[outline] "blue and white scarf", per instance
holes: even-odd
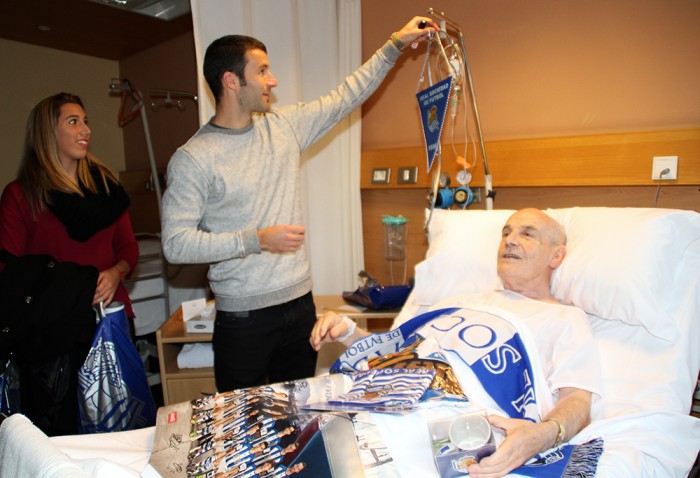
[[[448,354],[454,366],[458,360],[471,371],[474,383],[461,384],[469,396],[479,386],[490,400],[509,417],[540,421],[545,412],[554,406],[552,397],[542,373],[538,353],[528,354],[528,350],[535,350],[534,346],[514,315],[500,309],[485,307],[481,308],[445,308],[419,315],[390,331],[370,335],[353,343],[331,368],[331,373],[355,371],[365,369],[367,359],[396,352],[411,344],[418,338],[434,338]],[[515,471],[524,476],[594,476],[598,459],[602,451],[602,440],[594,440],[582,445],[567,445],[536,457]]]
[[[353,371],[365,368],[363,364],[370,357],[385,355],[396,352],[411,344],[418,338],[434,338],[446,352],[452,352],[450,358],[456,358],[468,366],[480,384],[501,410],[512,418],[524,418],[539,422],[540,414],[536,404],[534,377],[528,354],[520,334],[511,322],[498,315],[480,310],[457,308],[448,308],[422,314],[404,323],[400,327],[389,332],[374,334],[353,343],[331,368],[331,373],[339,371]],[[465,389],[473,388],[468,384]]]

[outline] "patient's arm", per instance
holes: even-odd
[[[314,326],[310,336],[310,343],[317,352],[324,343],[331,343],[337,341],[342,338],[341,342],[347,347],[360,338],[366,337],[370,333],[363,329],[356,327],[353,333],[346,337],[344,337],[349,331],[349,324],[353,321],[330,311],[319,318]]]
[[[501,477],[523,464],[535,455],[552,447],[556,440],[559,433],[559,426],[553,421],[546,421],[551,418],[561,424],[565,430],[564,441],[567,441],[589,423],[590,417],[591,392],[569,387],[559,389],[559,398],[555,407],[542,422],[536,423],[526,420],[505,418],[491,414],[488,418],[493,426],[505,430],[506,438],[493,455],[484,459],[479,463],[469,467],[469,474],[471,478],[496,477]]]

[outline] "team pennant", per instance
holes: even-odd
[[[440,146],[440,138],[452,86],[453,76],[449,77],[435,84],[416,94],[420,110],[426,148],[427,160],[427,170],[429,173]]]

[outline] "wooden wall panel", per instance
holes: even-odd
[[[653,156],[666,156],[675,155],[679,157],[678,180],[664,182],[679,185],[700,184],[700,129],[683,129],[666,131],[515,140],[486,142],[485,147],[494,187],[541,186],[609,186],[652,185],[651,173]],[[362,152],[361,188],[417,187],[424,188],[430,184],[424,147],[408,147],[403,148],[368,150]],[[419,166],[418,182],[414,186],[396,185],[398,167]],[[461,168],[455,163],[452,148],[443,145],[442,171],[451,173],[452,177]],[[392,179],[389,185],[371,184],[371,169],[390,167]],[[473,182],[474,186],[483,186],[483,167],[479,163],[475,169]],[[458,145],[456,151],[463,151],[463,145]]]
[[[151,180],[152,175],[150,169],[119,171],[119,179],[130,198],[131,202],[129,209],[130,219],[135,233],[160,233],[161,228],[157,200]]]
[[[618,134],[563,138],[534,139],[486,143],[496,195],[494,207],[498,209],[519,209],[524,207],[559,208],[576,206],[641,207],[675,208],[700,211],[700,129],[644,133]],[[408,218],[407,260],[408,276],[412,277],[415,264],[423,259],[428,243],[423,229],[430,181],[425,171],[425,156],[420,148],[398,148],[362,152],[362,197],[365,268],[383,284],[390,284],[389,264],[384,258],[384,234],[381,215],[402,215]],[[650,180],[652,155],[679,155],[679,181],[663,181],[659,190],[657,181]],[[419,165],[418,183],[414,185],[396,185],[397,167]],[[388,185],[371,185],[371,170],[376,167],[392,167],[392,182]],[[472,186],[483,186],[483,174],[478,168]],[[443,171],[458,171],[459,167],[451,161],[443,167]],[[484,209],[484,204],[473,204],[471,208]]]

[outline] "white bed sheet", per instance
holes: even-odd
[[[676,321],[680,333],[675,341],[671,342],[652,335],[645,328],[589,315],[601,356],[602,380],[601,398],[594,400],[592,408],[592,423],[572,439],[572,443],[581,443],[600,436],[606,441],[599,465],[598,477],[685,477],[693,464],[700,449],[700,420],[689,415],[700,366],[700,273],[700,240],[687,249],[676,275],[683,278],[683,287],[676,288],[667,299],[666,307]],[[425,452],[428,437],[426,420],[418,415],[411,418],[411,434],[401,433],[402,418],[391,417],[379,418],[385,440],[405,476],[437,477],[430,454]],[[428,306],[419,306],[412,293],[395,322],[399,324],[427,310]],[[419,469],[420,475],[410,474]]]
[[[597,477],[684,477],[692,466],[700,449],[700,420],[688,414],[695,384],[698,368],[689,364],[697,362],[697,339],[700,335],[700,316],[696,305],[693,310],[687,309],[680,323],[686,339],[671,343],[653,336],[644,328],[590,316],[600,352],[603,372],[601,398],[593,403],[592,423],[573,439],[572,443],[582,443],[601,436],[606,443],[601,457]],[[377,420],[390,452],[394,457],[403,476],[439,477],[433,465],[427,430],[427,421],[432,415],[423,413],[405,417],[378,416]],[[399,323],[425,311],[427,307],[417,306],[411,297],[395,322]],[[404,429],[412,429],[410,434],[403,433]]]
[[[155,432],[155,427],[125,432],[55,437],[49,438],[22,415],[16,414],[6,419],[0,428],[0,478],[19,478],[23,477],[62,478],[104,478],[140,476],[148,462]]]
[[[91,477],[116,477],[141,476],[149,460],[155,434],[155,426],[143,429],[125,432],[105,433],[82,436],[73,436],[51,437],[50,441],[84,470]]]

